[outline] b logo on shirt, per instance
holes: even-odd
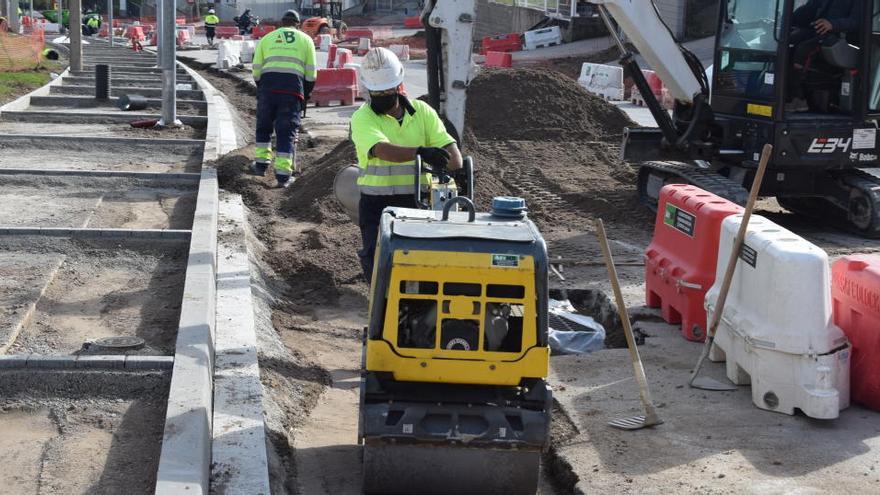
[[[286,31],[283,33],[284,39],[287,43],[294,43],[296,39],[294,33],[292,32]]]

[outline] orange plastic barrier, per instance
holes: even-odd
[[[497,67],[508,68],[512,67],[512,54],[505,52],[490,51],[486,53],[485,66],[488,67]]]
[[[353,105],[357,94],[357,73],[355,68],[333,68],[331,69],[318,69],[315,86],[310,98],[314,102],[316,106],[327,106],[333,101],[340,101],[342,105]]]
[[[374,38],[374,34],[372,29],[366,28],[353,28],[349,27],[345,33],[346,41],[354,40],[358,40],[361,38],[367,38],[372,41]]]
[[[650,307],[661,307],[663,320],[672,324],[682,323],[682,336],[691,341],[705,341],[707,319],[704,303],[706,293],[715,281],[721,224],[727,216],[743,212],[742,208],[734,203],[694,186],[674,184],[661,188],[653,238],[645,253],[646,269],[646,304]]]
[[[420,16],[409,16],[404,18],[404,26],[407,28],[422,28],[423,26]]]
[[[337,48],[336,44],[331,43],[329,46],[328,51],[327,63],[326,68],[334,68],[335,66]]]
[[[215,34],[216,38],[221,39],[230,39],[234,36],[239,35],[239,31],[238,27],[232,26],[217,26],[215,29]]]
[[[850,375],[851,399],[876,411],[880,411],[880,255],[850,255],[840,259],[832,265],[832,303],[834,323],[844,331],[852,346]]]
[[[520,51],[522,48],[522,36],[518,33],[507,33],[509,34],[487,37],[483,37],[481,45],[481,54],[486,55],[489,51],[504,52],[509,52]]]
[[[257,40],[270,33],[276,29],[276,27],[271,25],[258,25],[253,28],[251,36],[253,40]]]

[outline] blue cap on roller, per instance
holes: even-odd
[[[501,196],[493,198],[491,206],[491,212],[493,216],[508,218],[523,218],[527,210],[525,199],[518,197],[514,197]]]

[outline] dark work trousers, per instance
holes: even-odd
[[[299,129],[302,110],[302,102],[298,96],[276,93],[263,89],[258,92],[256,131],[256,143],[270,143],[273,131],[276,136],[275,156],[292,155],[296,152],[293,147],[294,138]]]
[[[820,51],[820,40],[813,29],[803,29],[797,28],[792,31],[790,39],[790,44],[794,46],[791,62],[791,69],[788,80],[788,99],[799,98],[804,98],[804,84],[806,73],[809,67],[811,59]]]
[[[366,282],[371,283],[373,270],[375,250],[382,211],[387,207],[402,207],[415,208],[415,195],[366,195],[362,194],[359,203],[359,226],[361,231],[363,248],[358,253]]]
[[[206,31],[206,37],[209,44],[213,44],[213,41],[215,37],[215,27],[213,26],[207,26],[205,27]]]

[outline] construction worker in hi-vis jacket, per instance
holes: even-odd
[[[291,176],[296,172],[295,159],[295,137],[298,131],[302,112],[314,86],[316,77],[315,49],[313,39],[296,28],[300,23],[300,16],[295,10],[288,10],[281,19],[282,27],[264,36],[256,46],[253,61],[253,76],[258,89],[255,160],[250,169],[251,174],[263,176],[272,162],[271,138],[274,130],[276,137],[274,165],[278,187],[287,187],[291,182]]]

